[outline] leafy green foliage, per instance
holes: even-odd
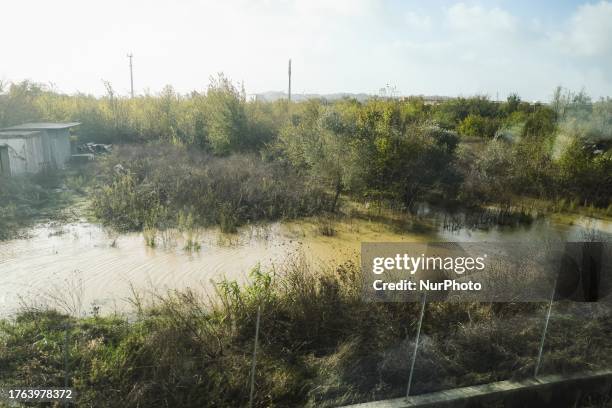
[[[584,197],[585,201],[591,202],[598,206],[602,207],[609,206],[612,195],[612,151],[602,152],[595,154],[587,149],[578,141],[574,141],[566,150],[560,158],[558,162],[559,168],[559,180],[563,188],[575,197]]]
[[[477,116],[490,118],[498,116],[499,110],[499,105],[483,96],[478,96],[470,98],[462,98],[450,99],[439,104],[434,110],[433,117],[435,121],[445,128],[454,129],[471,114]]]
[[[249,144],[247,129],[247,122],[244,104],[245,94],[239,92],[227,78],[220,74],[217,78],[212,78],[208,89],[205,103],[208,128],[208,139],[213,152],[219,155],[224,155],[228,154],[232,151],[239,151],[245,149]]]
[[[130,99],[117,95],[109,83],[105,97],[59,94],[44,86],[28,82],[4,86],[0,91],[0,126],[16,124],[27,120],[80,121],[78,132],[81,141],[169,145],[209,154],[217,167],[224,163],[219,157],[228,157],[227,163],[238,163],[230,157],[235,154],[250,155],[257,167],[274,168],[271,180],[283,182],[284,171],[305,186],[315,186],[331,196],[324,206],[314,205],[319,211],[338,211],[345,195],[364,200],[392,200],[406,209],[421,201],[473,205],[510,200],[518,195],[550,200],[565,199],[604,208],[610,206],[610,186],[606,172],[612,137],[612,102],[608,99],[593,101],[583,92],[574,93],[558,88],[550,104],[528,103],[513,93],[502,103],[483,96],[450,99],[429,105],[423,98],[354,100],[346,99],[336,101],[314,100],[299,103],[247,101],[245,91],[220,74],[211,79],[206,91],[181,95],[168,86],[158,94],[146,94]],[[166,207],[164,192],[149,189],[154,185],[126,174],[124,179],[105,179],[106,187],[112,189],[121,200],[104,202],[101,218],[114,219],[126,228],[142,228],[147,217],[155,218],[156,206]],[[260,218],[285,216],[282,211],[256,211],[257,216],[236,211],[237,201],[223,202],[220,196],[210,204],[208,216],[201,209],[198,218],[213,219],[229,232],[241,223]],[[162,160],[160,166],[169,165],[172,177],[190,179],[190,170]],[[180,205],[193,206],[186,198]],[[314,213],[290,210],[290,214]],[[121,212],[131,215],[119,220]]]
[[[470,114],[458,125],[458,132],[462,135],[486,139],[490,139],[494,137],[499,127],[499,120],[496,118],[481,117],[480,115]]]

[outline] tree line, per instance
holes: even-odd
[[[371,98],[363,103],[350,98],[335,100],[315,99],[297,103],[284,100],[273,102],[247,101],[245,91],[223,75],[212,77],[205,91],[180,94],[168,86],[156,94],[146,94],[131,98],[118,96],[109,83],[106,95],[99,97],[83,94],[66,95],[39,84],[28,82],[5,84],[0,89],[0,127],[34,120],[79,121],[78,140],[120,144],[169,144],[186,151],[197,152],[221,159],[229,156],[248,155],[286,169],[274,174],[294,174],[326,189],[331,194],[326,205],[329,211],[337,211],[340,196],[347,195],[359,199],[392,201],[409,210],[422,201],[447,205],[477,206],[487,203],[511,203],[518,197],[524,196],[603,208],[609,207],[612,190],[612,98],[593,100],[583,92],[573,92],[560,88],[554,90],[550,103],[528,103],[514,93],[501,103],[484,96],[454,98],[438,103],[429,103],[423,98]]]

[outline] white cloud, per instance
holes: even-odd
[[[463,32],[473,32],[484,35],[493,32],[514,32],[517,28],[517,19],[511,14],[503,9],[497,8],[486,9],[480,6],[468,6],[463,3],[459,3],[452,6],[448,9],[447,16],[448,22],[451,28]]]
[[[287,58],[293,58],[294,86],[297,91],[324,92],[373,92],[388,82],[395,84],[402,93],[444,94],[449,95],[483,93],[504,95],[515,90],[527,99],[546,99],[558,83],[576,89],[584,87],[595,96],[612,95],[612,1],[577,6],[570,15],[556,21],[547,20],[547,14],[535,15],[518,14],[510,2],[505,7],[460,2],[443,7],[437,2],[419,3],[418,7],[409,7],[406,2],[367,0],[184,0],[179,2],[167,0],[100,0],[84,3],[77,0],[56,0],[52,2],[22,0],[8,3],[3,12],[7,17],[0,26],[0,37],[15,39],[3,42],[0,78],[12,80],[27,78],[42,82],[53,81],[63,91],[105,92],[100,79],[110,80],[119,92],[128,93],[129,85],[126,52],[134,52],[136,89],[160,90],[168,82],[182,92],[205,88],[209,75],[222,71],[234,80],[244,80],[248,92],[285,89]],[[22,15],[30,15],[30,29],[23,31]]]
[[[412,11],[408,11],[405,16],[406,22],[411,29],[418,30],[429,31],[432,27],[432,18],[428,15],[417,13]]]
[[[295,0],[295,8],[299,13],[307,16],[344,17],[353,17],[366,16],[371,13],[376,4],[374,0]]]
[[[451,95],[480,93],[503,98],[511,92],[517,92],[529,100],[546,100],[554,87],[561,83],[580,88],[585,84],[583,72],[572,63],[560,63],[561,55],[559,47],[551,47],[544,34],[544,25],[532,18],[523,19],[500,7],[470,6],[460,3],[446,9],[443,18],[429,37],[419,39],[408,39],[394,42],[395,52],[401,54],[406,61],[411,61],[404,67],[411,72],[410,89],[402,82],[400,88],[409,93],[431,93],[450,94],[443,89],[454,89]]]
[[[561,46],[565,46],[572,54],[587,56],[608,56],[612,51],[612,3],[604,1],[594,4],[586,4],[579,7],[571,19],[569,30],[556,36],[559,41]]]

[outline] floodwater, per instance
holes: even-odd
[[[150,299],[169,290],[190,288],[211,293],[215,283],[226,277],[244,283],[251,269],[260,263],[263,269],[278,266],[293,256],[304,256],[309,262],[335,264],[347,260],[358,260],[361,242],[494,241],[512,242],[529,240],[534,242],[548,240],[580,241],[596,233],[608,240],[612,235],[612,222],[579,217],[569,222],[565,219],[540,219],[527,227],[445,231],[432,219],[429,226],[420,233],[401,231],[389,224],[359,219],[335,222],[336,233],[332,236],[323,236],[318,232],[316,223],[311,220],[244,227],[236,234],[223,234],[215,229],[199,231],[196,238],[202,247],[198,250],[185,250],[185,235],[175,232],[157,237],[157,245],[153,248],[147,246],[141,233],[118,234],[100,226],[83,221],[66,225],[41,225],[29,232],[31,238],[0,242],[0,316],[11,315],[24,306],[54,306],[76,315],[91,314],[94,310],[103,314],[130,311],[129,300],[135,291]]]

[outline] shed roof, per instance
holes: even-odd
[[[35,123],[27,123],[10,127],[5,128],[0,130],[0,132],[11,130],[46,130],[63,129],[72,127],[76,126],[80,124],[79,122],[59,123],[47,122],[37,122]]]
[[[27,138],[35,136],[40,135],[40,131],[32,131],[16,130],[6,131],[2,130],[1,132],[0,130],[0,139],[10,139]]]

